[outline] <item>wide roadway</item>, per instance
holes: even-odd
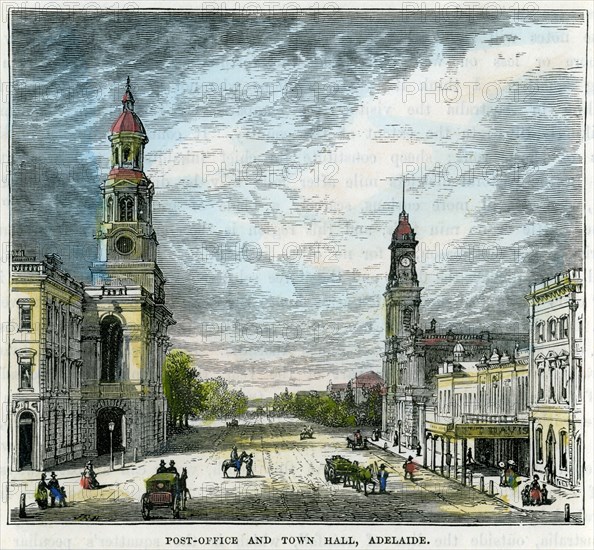
[[[166,452],[112,472],[98,460],[98,479],[105,487],[97,491],[83,491],[78,485],[79,468],[69,464],[56,472],[69,495],[69,507],[39,510],[32,500],[35,481],[20,482],[19,491],[25,491],[27,499],[27,518],[19,520],[15,490],[11,517],[13,521],[141,521],[140,498],[144,490],[144,480],[155,472],[160,459],[175,460],[179,472],[185,466],[189,472],[188,488],[192,496],[178,521],[213,522],[238,521],[333,522],[458,523],[514,523],[562,521],[562,515],[539,510],[522,511],[426,470],[420,470],[414,480],[404,479],[403,458],[377,448],[353,451],[347,449],[345,437],[351,430],[314,425],[315,438],[301,441],[298,434],[304,424],[295,421],[263,418],[244,422],[233,428],[222,425],[196,426],[171,438]],[[374,493],[367,495],[352,488],[326,481],[324,474],[325,459],[337,454],[363,464],[384,463],[390,472],[387,494]],[[233,469],[229,469],[229,478],[222,477],[221,462],[228,458],[233,445],[254,455],[254,478],[246,478],[244,467],[238,479]],[[173,521],[169,509],[153,510],[153,521]]]

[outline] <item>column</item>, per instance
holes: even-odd
[[[444,435],[440,436],[441,444],[441,452],[440,469],[440,473],[443,477],[444,473]]]
[[[461,469],[462,485],[466,485],[466,466],[467,444],[467,439],[463,437],[462,442],[462,452],[461,461],[462,467]]]
[[[457,479],[458,459],[458,443],[457,439],[454,439],[454,451],[453,456],[454,474],[454,478]]]
[[[434,472],[436,469],[436,444],[437,436],[432,436],[432,456],[431,467]]]

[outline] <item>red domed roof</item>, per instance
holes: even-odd
[[[411,227],[408,219],[408,215],[404,211],[400,214],[399,223],[396,229],[395,229],[393,237],[398,238],[413,233],[412,227]]]
[[[133,132],[146,134],[145,129],[140,119],[134,111],[124,110],[112,126],[111,131],[112,134],[122,132]]]

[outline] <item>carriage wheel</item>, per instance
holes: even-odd
[[[144,493],[141,499],[141,506],[142,506],[141,510],[143,519],[146,521],[150,520],[150,505],[148,500],[148,496]]]
[[[330,466],[329,469],[328,473],[329,479],[332,483],[337,483],[339,480],[339,478],[337,479],[336,471],[335,471],[334,467]]]
[[[180,499],[179,495],[176,495],[172,508],[173,518],[178,519],[179,519],[180,515]]]
[[[330,479],[328,470],[328,466],[327,464],[324,468],[324,476],[326,481],[330,481]]]

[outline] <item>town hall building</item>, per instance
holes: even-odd
[[[72,459],[109,453],[111,442],[115,451],[151,452],[165,442],[167,408],[162,385],[162,368],[169,344],[168,327],[175,323],[165,301],[165,279],[157,263],[157,237],[152,224],[154,185],[144,172],[144,148],[148,141],[146,131],[134,108],[135,103],[129,79],[122,101],[122,111],[111,128],[111,170],[101,186],[102,210],[95,237],[98,244],[98,260],[91,265],[92,282],[88,284],[77,282],[63,270],[59,256],[51,255],[42,260],[26,256],[23,250],[13,252],[11,272],[11,314],[14,328],[10,348],[11,469],[45,469]]]
[[[494,348],[510,354],[519,346],[528,347],[528,334],[479,332],[471,333],[438,330],[435,320],[431,321],[429,329],[421,329],[420,324],[421,287],[418,280],[416,250],[418,242],[408,214],[404,208],[404,186],[403,182],[403,206],[389,246],[391,257],[387,286],[384,294],[385,308],[385,350],[382,356],[383,369],[382,373],[386,388],[383,405],[382,429],[388,438],[410,449],[416,448],[420,443],[425,454],[425,432],[428,409],[432,411],[437,403],[436,375],[445,361],[479,362],[483,356],[490,357]]]

